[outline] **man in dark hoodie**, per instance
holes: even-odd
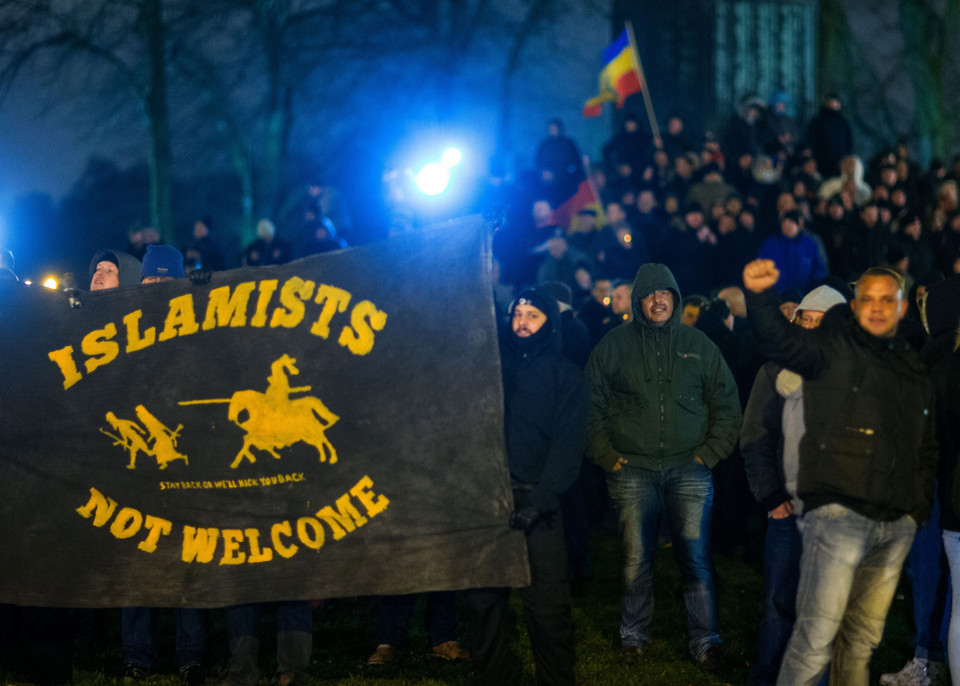
[[[520,590],[532,647],[538,684],[574,684],[575,650],[562,518],[559,509],[559,498],[577,478],[585,444],[587,389],[584,373],[560,354],[560,320],[556,301],[536,289],[524,290],[510,308],[510,323],[501,334],[501,353],[505,406],[505,438],[515,509],[509,524],[526,535],[531,573],[531,585]],[[472,649],[480,683],[498,686],[518,681],[510,670],[508,619],[510,589],[477,589],[472,595],[477,617],[477,636]]]
[[[586,368],[591,388],[588,421],[588,456],[608,472],[608,488],[620,514],[625,551],[620,660],[626,664],[636,662],[650,641],[653,600],[653,562],[658,542],[658,524],[662,514],[668,525],[683,580],[691,654],[705,669],[717,670],[719,661],[716,604],[710,536],[713,489],[711,468],[732,451],[739,432],[741,416],[735,381],[718,348],[700,331],[680,322],[681,293],[672,273],[665,265],[650,263],[639,268],[632,288],[633,321],[615,328],[602,339],[593,352]]]
[[[754,260],[743,269],[748,315],[764,353],[803,377],[804,434],[800,441],[796,492],[803,504],[801,564],[794,628],[784,656],[777,685],[816,684],[830,663],[830,683],[867,686],[871,654],[882,637],[884,624],[902,568],[918,526],[930,519],[938,457],[933,422],[933,385],[925,367],[897,329],[907,309],[901,275],[881,267],[868,269],[858,280],[851,312],[811,332],[788,324],[778,312],[775,288],[780,272],[771,260]]]

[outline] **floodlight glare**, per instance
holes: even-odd
[[[441,162],[446,168],[451,168],[459,164],[462,158],[461,151],[456,148],[451,147],[444,151],[441,157]]]
[[[45,279],[42,286],[51,290],[56,290],[58,287],[58,280],[54,277],[50,276]]]
[[[435,196],[444,192],[449,184],[450,178],[450,171],[443,165],[436,162],[431,162],[426,164],[416,173],[415,180],[416,185],[419,191],[424,194],[430,196]]]

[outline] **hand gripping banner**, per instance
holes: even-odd
[[[530,582],[523,536],[507,528],[512,500],[504,450],[500,378],[488,238],[480,220],[473,217],[427,231],[274,267],[246,268],[216,273],[206,285],[188,279],[80,294],[71,301],[67,294],[12,283],[0,290],[0,602],[75,607],[159,606],[212,607],[251,602],[521,585]]]

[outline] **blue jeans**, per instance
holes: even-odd
[[[790,638],[796,616],[796,602],[799,579],[802,542],[796,515],[780,519],[768,518],[764,552],[764,570],[763,613],[759,628],[757,664],[751,666],[750,683],[754,686],[771,686],[775,683],[785,649]]]
[[[957,584],[953,584],[951,598],[951,614],[947,646],[948,662],[952,665],[960,665],[960,589]],[[960,532],[945,529],[942,535],[944,552],[948,561],[951,577],[955,579],[960,579]],[[960,669],[951,669],[951,677],[953,686],[960,686]]]
[[[658,544],[658,526],[662,512],[671,534],[674,554],[680,569],[687,614],[690,653],[697,659],[710,647],[721,642],[717,629],[716,601],[710,536],[713,487],[711,471],[705,465],[692,461],[686,465],[662,471],[655,471],[625,467],[607,475],[609,493],[618,510],[623,534],[624,556],[621,634],[621,645],[644,645],[650,641],[649,627],[653,612],[653,563]]]
[[[232,638],[247,636],[252,637],[259,637],[261,621],[265,605],[260,603],[255,603],[227,607],[225,613],[228,635]],[[310,601],[283,601],[275,603],[277,610],[277,633],[292,632],[312,633],[312,610]]]
[[[156,608],[136,607],[127,607],[121,609],[121,638],[123,662],[145,669],[155,669],[157,665]],[[207,642],[209,611],[204,609],[176,609],[176,632],[175,647],[178,666],[182,667],[202,664]]]
[[[908,514],[889,522],[872,520],[838,504],[827,504],[804,514],[801,525],[803,547],[797,602],[797,618],[780,670],[777,686],[815,686],[830,663],[830,683],[848,686],[868,686],[869,662],[873,651],[882,637],[884,624],[897,584],[904,561],[910,549],[916,530],[916,523]]]
[[[950,575],[943,552],[943,540],[939,523],[940,517],[939,499],[935,497],[930,519],[916,534],[906,564],[912,583],[914,625],[917,631],[915,650],[916,657],[943,662],[951,613],[948,601],[950,594]]]

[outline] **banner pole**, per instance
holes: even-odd
[[[645,77],[637,46],[631,21],[626,21],[625,25],[628,37],[631,53],[635,68],[641,81],[641,89],[644,101],[646,111],[653,136],[657,141],[661,140],[659,129],[654,112],[651,98],[649,92],[649,85]]]

